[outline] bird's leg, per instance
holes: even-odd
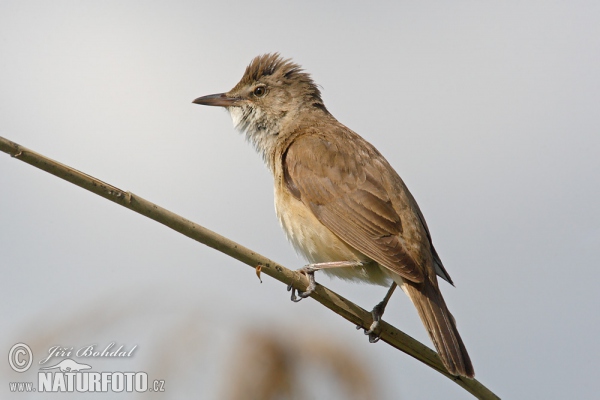
[[[375,331],[378,327],[388,302],[396,288],[397,284],[393,282],[388,291],[384,299],[373,308],[372,312],[373,321],[368,330],[365,329],[364,333],[369,336],[369,343],[376,343],[381,338],[375,334]],[[361,329],[361,325],[357,325],[356,329]]]
[[[348,267],[358,267],[364,265],[364,263],[360,261],[336,261],[334,262],[329,262],[309,264],[299,269],[298,271],[306,275],[309,280],[309,284],[305,292],[298,290],[298,298],[296,295],[296,289],[290,284],[286,289],[291,292],[291,301],[298,302],[304,298],[309,297],[316,287],[316,282],[314,276],[314,272],[322,269]]]

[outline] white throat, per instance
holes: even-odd
[[[279,134],[279,124],[274,121],[270,121],[264,113],[257,107],[250,107],[246,105],[234,106],[227,108],[231,117],[235,129],[243,133],[248,141],[254,146],[256,150],[262,157],[267,166],[272,169],[270,157],[274,150]]]

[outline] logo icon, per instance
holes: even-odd
[[[30,347],[23,343],[18,343],[13,345],[9,352],[8,359],[10,365],[13,370],[20,373],[27,371],[30,367],[32,363],[33,359],[33,354]]]
[[[39,370],[48,370],[52,369],[59,368],[61,372],[77,372],[93,368],[89,365],[81,363],[77,363],[76,361],[67,358],[63,360],[56,365],[42,368]]]

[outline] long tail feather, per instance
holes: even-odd
[[[422,283],[416,284],[409,282],[403,282],[403,288],[414,304],[423,323],[426,328],[435,347],[443,363],[451,374],[465,376],[470,378],[474,378],[474,370],[471,361],[464,344],[457,330],[455,321],[447,307],[439,289],[432,283],[426,280]]]

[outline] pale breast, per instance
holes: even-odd
[[[311,263],[320,263],[336,261],[362,261],[371,263],[361,267],[350,267],[323,269],[325,273],[345,280],[364,281],[374,284],[388,285],[389,278],[376,263],[372,262],[368,257],[349,246],[320,222],[308,207],[291,195],[285,186],[275,184],[275,207],[278,219],[289,240],[297,251]]]

